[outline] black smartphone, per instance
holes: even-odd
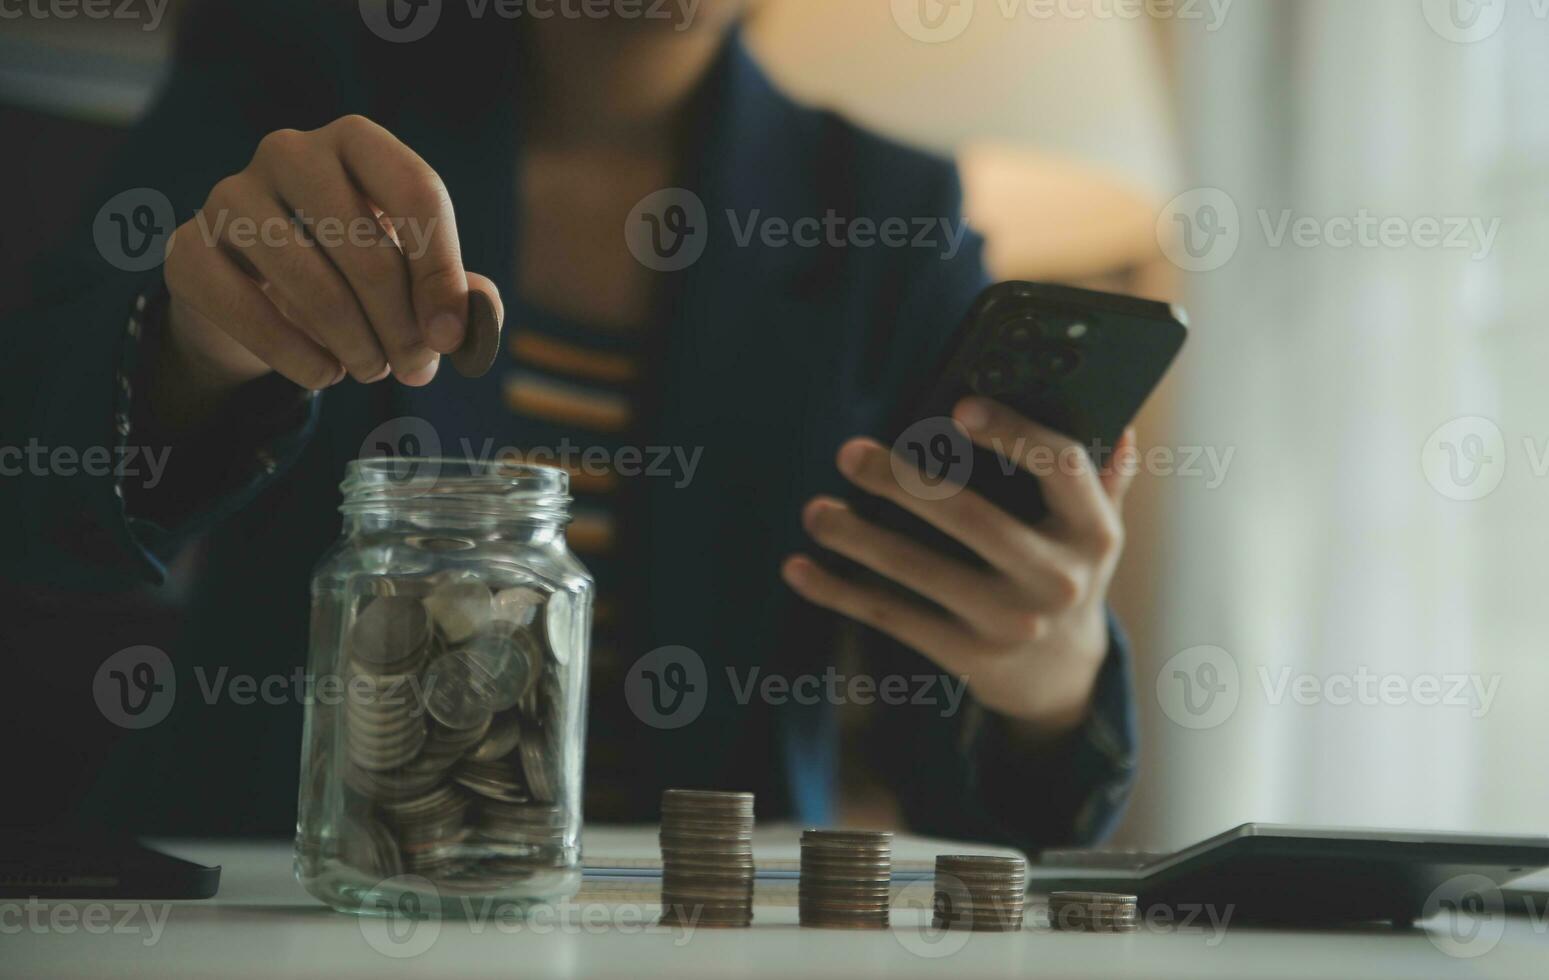
[[[958,402],[971,394],[991,398],[1083,445],[1098,465],[1107,463],[1116,444],[1180,352],[1187,335],[1187,316],[1180,308],[1159,302],[1075,288],[1013,281],[990,286],[973,303],[923,390],[906,400],[892,427],[895,475],[911,494],[942,498],[966,486],[1027,523],[1036,523],[1047,514],[1038,478],[998,452],[973,445],[949,418]],[[869,497],[855,504],[861,514],[957,557],[967,557],[967,549],[908,512],[879,498]]]

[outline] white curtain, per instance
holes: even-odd
[[[1194,252],[1171,250],[1192,272],[1184,277],[1196,331],[1181,366],[1182,411],[1170,444],[1234,451],[1225,481],[1164,477],[1168,530],[1159,648],[1142,651],[1137,674],[1145,725],[1144,777],[1123,837],[1147,844],[1176,845],[1247,820],[1549,833],[1549,291],[1549,2],[1526,0],[1236,0],[1216,31],[1189,19],[1172,22],[1189,174],[1160,228],[1194,232]]]

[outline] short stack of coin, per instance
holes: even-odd
[[[975,931],[1018,931],[1023,925],[1026,896],[1026,864],[1019,856],[939,855],[936,860],[935,874],[934,924],[937,929],[967,929]]]
[[[798,894],[799,920],[802,926],[884,929],[888,927],[891,902],[891,834],[886,832],[806,830],[801,837],[800,877]]]
[[[1054,892],[1049,897],[1049,914],[1051,928],[1060,931],[1098,932],[1135,932],[1139,928],[1137,896],[1117,893],[1079,892]]]
[[[709,926],[747,927],[753,918],[754,866],[752,847],[754,820],[754,797],[753,793],[668,789],[662,794],[660,838],[663,866],[662,891],[663,923],[690,923]]]

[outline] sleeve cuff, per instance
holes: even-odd
[[[240,388],[213,422],[200,434],[179,440],[167,437],[143,399],[135,397],[146,368],[153,360],[168,296],[159,274],[135,298],[125,326],[118,360],[113,415],[119,458],[130,452],[162,454],[160,465],[150,468],[150,481],[143,467],[132,474],[128,466],[115,475],[114,487],[129,533],[158,582],[165,574],[165,563],[181,544],[245,505],[298,458],[316,427],[321,398],[277,375],[266,376]]]
[[[1109,614],[1110,647],[1096,681],[1091,710],[1083,724],[1063,738],[1034,752],[1018,745],[1005,718],[971,704],[962,733],[964,750],[974,782],[987,809],[1011,841],[1036,843],[1036,847],[1095,845],[1111,833],[1123,812],[1137,771],[1137,722],[1130,678],[1129,644],[1115,618]]]

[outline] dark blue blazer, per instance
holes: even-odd
[[[691,484],[644,480],[627,531],[637,560],[628,589],[636,612],[625,658],[670,643],[695,649],[710,666],[709,702],[698,721],[674,732],[641,725],[634,735],[643,792],[641,819],[654,815],[654,788],[676,784],[755,788],[761,816],[822,824],[832,816],[837,771],[835,711],[824,705],[738,703],[724,670],[819,675],[832,662],[837,622],[796,599],[777,577],[782,556],[811,547],[798,523],[802,503],[815,494],[847,492],[832,463],[836,447],[856,433],[880,435],[892,408],[934,363],[949,333],[984,282],[977,237],[951,258],[939,247],[772,248],[737,244],[721,216],[959,219],[961,189],[952,163],[869,135],[831,113],[800,107],[773,88],[734,34],[699,98],[682,185],[703,199],[713,228],[702,259],[682,272],[661,275],[650,393],[637,435],[643,445],[704,447]],[[206,704],[194,673],[281,674],[305,662],[311,566],[339,532],[337,482],[368,431],[385,419],[410,414],[433,422],[447,451],[462,437],[510,442],[497,371],[478,381],[445,372],[427,389],[343,384],[274,419],[242,402],[212,439],[175,447],[172,466],[196,499],[164,513],[106,477],[52,475],[0,481],[0,509],[14,517],[0,561],[8,578],[91,590],[158,581],[177,550],[200,538],[205,552],[176,661],[180,694],[167,721],[123,738],[80,808],[128,828],[170,833],[286,832],[293,824],[301,725],[299,705]],[[164,192],[185,221],[218,179],[244,167],[261,135],[278,128],[314,128],[353,111],[375,118],[428,160],[452,192],[467,267],[491,275],[510,296],[519,248],[516,190],[521,94],[506,22],[457,24],[454,3],[430,39],[415,45],[389,45],[360,28],[353,3],[195,4],[170,82],[131,140],[100,199],[135,186]],[[1132,778],[1135,734],[1126,655],[1117,631],[1089,723],[1037,756],[1015,749],[1000,720],[971,704],[950,715],[938,704],[877,706],[878,767],[915,831],[1039,846],[1097,839],[1114,823]],[[160,292],[159,273],[121,273],[86,246],[58,266],[48,301],[3,324],[10,351],[0,383],[2,441],[83,447],[155,441],[135,392],[139,360],[155,333],[133,311]],[[866,636],[872,672],[935,675],[918,654]]]

